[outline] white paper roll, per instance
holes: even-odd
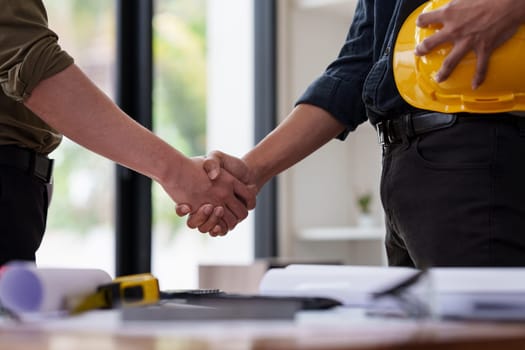
[[[64,310],[66,297],[73,297],[95,292],[99,285],[110,283],[112,279],[106,271],[94,269],[37,268],[35,264],[24,262],[17,262],[8,264],[0,277],[0,304],[11,311],[17,313],[50,312]]]

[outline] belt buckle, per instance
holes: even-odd
[[[382,121],[376,124],[376,129],[378,141],[379,145],[384,146],[387,144],[385,137],[385,132],[387,128],[386,127],[386,123]]]
[[[53,170],[53,159],[49,159],[46,157],[40,156],[35,154],[33,160],[32,172],[34,176],[40,179],[46,183],[51,183],[52,176]]]
[[[386,121],[382,121],[376,124],[376,128],[378,139],[378,143],[382,146],[387,146],[393,143],[394,143],[394,141],[391,137],[389,130],[389,122],[387,119]]]

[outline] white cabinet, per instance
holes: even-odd
[[[301,229],[296,233],[295,252],[301,255],[311,255],[313,250],[316,254],[315,258],[328,260],[333,259],[338,259],[341,263],[357,265],[387,265],[386,253],[384,247],[385,228],[381,226],[368,227],[350,226],[324,226],[320,227],[312,227]]]
[[[297,238],[303,240],[312,242],[317,241],[358,241],[375,240],[380,241],[384,240],[385,230],[383,227],[370,227],[346,226],[334,227],[326,226],[324,227],[315,227],[305,228],[297,232]]]

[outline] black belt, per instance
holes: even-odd
[[[38,154],[33,151],[13,146],[0,146],[0,166],[3,166],[15,168],[34,176],[46,183],[51,183],[53,170],[53,160],[43,155]]]
[[[435,112],[419,112],[421,113],[407,114],[395,119],[387,120],[377,123],[376,127],[379,143],[383,146],[401,142],[405,139],[409,139],[421,134],[449,127],[453,125],[457,118],[457,114],[447,114]]]

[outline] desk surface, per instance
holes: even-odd
[[[117,315],[106,312],[73,319],[22,324],[16,324],[3,320],[0,324],[0,350],[69,350],[73,349],[120,350],[150,349],[155,350],[172,349],[205,350],[228,349],[238,350],[281,349],[346,349],[359,350],[400,349],[413,350],[424,349],[499,350],[525,349],[525,324],[501,324],[477,323],[397,320],[365,320],[342,313],[336,313],[329,316],[312,313],[291,322],[258,322],[248,321],[210,322],[139,322],[123,323]]]

